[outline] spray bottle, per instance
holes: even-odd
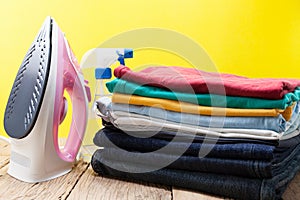
[[[124,48],[96,48],[90,50],[84,54],[80,64],[84,74],[85,74],[85,70],[94,69],[94,77],[96,81],[95,84],[94,95],[94,99],[92,103],[89,107],[89,116],[85,138],[83,142],[83,152],[81,151],[82,157],[83,155],[84,160],[90,161],[90,157],[94,151],[93,146],[93,138],[97,131],[99,131],[102,125],[100,118],[98,116],[99,112],[97,112],[97,106],[96,102],[98,98],[105,96],[109,97],[112,95],[107,91],[105,83],[112,78],[112,73],[111,66],[117,62],[118,62],[122,65],[125,65],[125,58],[133,58],[133,50]]]
[[[128,58],[132,58],[133,56],[133,50],[131,49],[101,49],[101,55],[103,59],[99,59],[101,65],[99,65],[104,67],[97,67],[95,70],[95,76],[96,82],[94,99],[93,112],[99,115],[99,111],[98,113],[97,108],[96,101],[101,97],[109,97],[112,95],[107,91],[106,84],[107,80],[110,80],[112,76],[111,68],[110,67],[115,63],[116,63],[118,60],[121,65],[125,65],[125,59]]]
[[[101,58],[97,58],[99,59],[99,68],[98,66],[95,70],[96,85],[95,90],[95,100],[96,100],[101,97],[105,96],[109,96],[109,94],[105,86],[105,80],[107,80],[111,79],[112,75],[111,69],[110,66],[117,62],[118,60],[121,65],[125,65],[125,59],[128,58],[132,58],[133,56],[133,50],[131,49],[101,49],[101,53],[99,52],[98,52]]]

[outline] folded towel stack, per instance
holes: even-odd
[[[221,196],[242,199],[279,199],[287,186],[300,168],[300,80],[286,79],[253,79],[227,74],[220,74],[192,69],[176,67],[150,67],[138,72],[131,71],[128,67],[120,66],[114,72],[117,79],[107,83],[107,87],[113,94],[112,99],[102,98],[98,100],[98,108],[103,118],[105,127],[95,135],[94,142],[98,147],[105,147],[95,152],[92,159],[92,166],[95,172],[105,176],[134,181],[144,181],[192,189]]]

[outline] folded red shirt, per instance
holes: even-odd
[[[190,93],[207,93],[231,96],[235,96],[252,97],[268,99],[281,99],[286,93],[294,91],[300,84],[300,80],[296,79],[284,79],[262,78],[249,78],[230,74],[207,72],[191,68],[173,67],[149,67],[140,71],[135,72],[125,66],[121,65],[115,69],[114,74],[117,78],[121,78],[128,81],[137,83],[142,85],[146,85],[169,89],[169,90]]]

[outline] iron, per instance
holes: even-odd
[[[64,35],[53,18],[47,17],[23,60],[16,77],[9,97],[5,112],[4,121],[4,126],[7,133],[11,138],[11,153],[8,174],[20,180],[27,182],[39,182],[52,179],[67,173],[71,170],[82,141],[85,132],[88,114],[88,103],[91,99],[89,88],[81,72],[80,67]],[[59,147],[58,136],[58,128],[66,115],[68,102],[64,96],[65,89],[68,93],[72,103],[72,120],[68,137],[64,147]]]

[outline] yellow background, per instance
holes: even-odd
[[[86,51],[97,46],[112,36],[122,32],[138,28],[151,27],[165,28],[179,32],[191,38],[204,48],[216,64],[218,71],[238,74],[253,77],[289,77],[300,78],[300,0],[279,1],[275,0],[252,0],[184,0],[179,1],[169,0],[153,0],[149,1],[127,0],[117,0],[111,1],[103,0],[87,1],[66,0],[32,1],[34,0],[21,1],[11,0],[7,1],[1,0],[0,15],[0,24],[1,28],[0,37],[0,82],[0,134],[4,134],[3,121],[4,111],[11,87],[20,64],[25,54],[46,16],[50,15],[54,17],[61,28],[65,33],[79,61]],[[158,57],[152,63],[174,64],[172,60],[168,57]],[[147,54],[136,54],[140,58],[146,58]]]

